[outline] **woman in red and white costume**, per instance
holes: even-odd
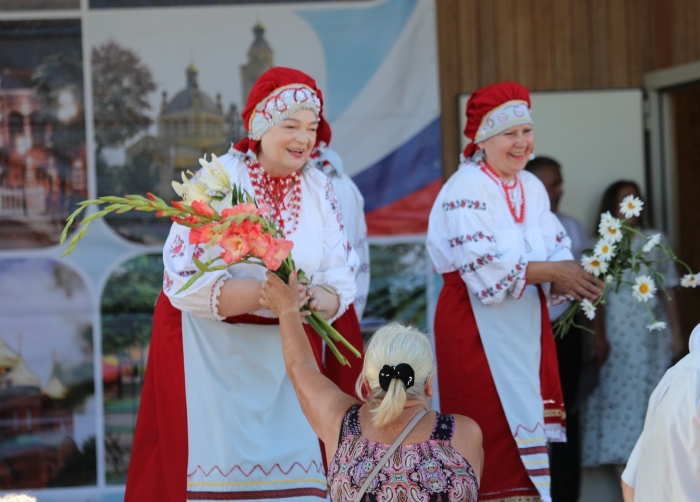
[[[327,490],[319,441],[304,416],[284,367],[278,321],[270,311],[259,309],[260,289],[265,279],[264,267],[241,264],[217,273],[206,273],[184,292],[176,293],[196,270],[192,257],[204,260],[221,252],[217,246],[207,249],[189,243],[189,229],[174,224],[164,248],[165,284],[156,306],[147,372],[141,401],[127,482],[126,501],[238,500],[291,498],[310,501],[326,497]],[[331,181],[307,161],[316,143],[330,138],[322,112],[322,96],[313,79],[296,70],[278,67],[265,72],[253,86],[243,116],[249,136],[220,158],[233,184],[248,191],[261,204],[268,204],[287,238],[295,243],[292,253],[296,264],[317,286],[300,291],[300,303],[307,301],[351,340],[362,339],[352,305],[355,294],[355,274],[360,261],[348,246]],[[319,363],[321,359],[321,341],[317,334],[309,334]]]
[[[467,104],[465,134],[470,141],[463,154],[464,162],[441,190],[430,214],[427,246],[435,268],[444,276],[445,284],[438,301],[434,327],[441,412],[467,415],[476,421],[483,431],[485,460],[479,500],[519,502],[550,501],[546,441],[565,441],[565,415],[558,375],[555,345],[547,311],[547,299],[562,295],[594,299],[601,292],[594,278],[573,261],[568,235],[550,209],[546,188],[534,175],[523,170],[533,150],[534,137],[528,89],[520,85],[508,82],[488,86],[473,93]]]

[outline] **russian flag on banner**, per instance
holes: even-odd
[[[430,209],[441,186],[441,166],[438,76],[434,0],[388,0],[350,8],[301,10],[296,12],[309,23],[321,39],[325,54],[327,81],[325,92],[326,115],[333,128],[332,147],[342,156],[345,172],[353,178],[365,198],[365,211],[370,236],[378,236],[426,233]]]

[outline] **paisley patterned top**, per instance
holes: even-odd
[[[465,458],[449,444],[454,432],[454,417],[437,413],[435,425],[429,440],[422,443],[400,446],[376,476],[365,493],[362,502],[476,502],[478,498],[478,482],[471,466]],[[342,424],[338,449],[330,463],[328,479],[332,502],[348,502],[352,500],[368,475],[391,446],[368,440],[361,435],[359,416],[360,405],[354,405],[347,411]]]

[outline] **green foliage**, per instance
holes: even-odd
[[[95,137],[98,152],[108,146],[121,146],[129,139],[146,130],[153,121],[146,113],[151,108],[147,96],[157,88],[150,69],[144,64],[136,53],[119,45],[112,40],[92,49],[92,67]]]
[[[426,326],[427,301],[426,286],[428,266],[427,253],[423,244],[404,243],[406,244],[376,245],[370,245],[371,285],[365,312],[365,318],[376,318],[414,325],[423,330]]]
[[[149,344],[154,306],[161,289],[164,268],[161,255],[143,255],[128,261],[112,274],[103,293],[101,306],[102,312],[103,354],[118,354],[131,347],[143,347]]]

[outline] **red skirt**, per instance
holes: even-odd
[[[444,275],[445,283],[438,300],[434,328],[441,413],[466,415],[477,422],[483,434],[484,463],[480,485],[479,500],[503,501],[516,500],[525,502],[539,500],[539,494],[527,473],[520,456],[517,444],[511,431],[495,385],[481,340],[466,286],[457,271]],[[557,366],[556,350],[544,294],[539,290],[542,309],[542,345],[540,379],[543,396],[553,396],[557,404],[562,402]]]
[[[188,434],[182,332],[182,312],[173,306],[166,295],[161,292],[155,307],[147,370],[141,396],[126,486],[125,502],[157,501],[168,502],[179,502],[187,500]],[[362,362],[343,347],[341,351],[351,363],[351,367],[339,365],[333,354],[328,351],[324,373],[346,393],[354,395],[354,386],[362,368]],[[363,353],[362,335],[354,308],[351,304],[348,310],[332,324],[351,343]],[[317,361],[321,367],[322,355],[322,341],[309,326],[304,325]],[[277,319],[266,320],[257,316],[245,315],[227,319],[226,322],[277,324]]]

